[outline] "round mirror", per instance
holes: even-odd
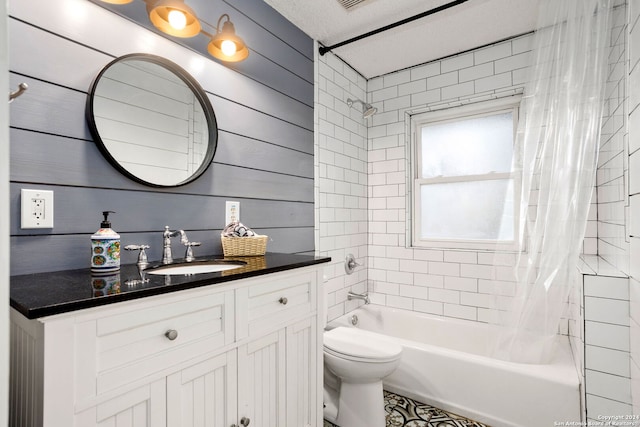
[[[213,109],[204,91],[194,78],[176,64],[163,58],[146,54],[130,54],[118,58],[107,65],[98,75],[92,84],[87,98],[86,115],[93,138],[104,156],[122,173],[138,182],[157,187],[169,187],[183,185],[194,180],[203,173],[211,163],[217,146],[217,124]]]

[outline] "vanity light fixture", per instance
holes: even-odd
[[[353,100],[353,99],[348,98],[350,99],[347,99],[347,104],[350,108],[353,107],[354,102],[355,103],[360,103],[362,106],[362,110],[363,118],[367,118],[373,115],[377,112],[377,108],[372,106],[372,105],[358,99]]]
[[[186,38],[195,36],[199,34],[201,30],[201,25],[194,11],[181,0],[157,0],[159,1],[146,0],[149,18],[155,27],[167,34],[178,37]]]
[[[238,62],[247,58],[250,53],[244,41],[235,34],[235,28],[228,14],[224,14],[219,17],[215,36],[208,34],[211,38],[207,48],[209,53],[214,57],[223,61],[230,62]],[[226,21],[223,23],[221,22],[226,17]],[[220,28],[222,24],[222,29]]]
[[[193,37],[201,33],[210,38],[207,48],[208,52],[215,58],[227,62],[241,62],[249,56],[249,50],[245,42],[235,32],[235,27],[228,14],[221,15],[218,21],[214,35],[203,30],[200,22],[192,8],[185,4],[185,0],[142,0],[146,5],[146,9],[150,20],[155,27],[164,33],[172,36],[184,38]],[[101,0],[102,2],[114,4],[128,4],[135,0]]]

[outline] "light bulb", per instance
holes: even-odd
[[[233,56],[236,52],[237,48],[236,43],[230,40],[224,40],[221,45],[221,49],[223,53],[227,56]]]
[[[173,9],[168,14],[168,19],[169,23],[173,28],[177,30],[181,30],[185,28],[187,23],[187,19],[185,14],[181,11]]]

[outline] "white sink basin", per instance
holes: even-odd
[[[244,267],[246,263],[242,261],[209,261],[207,262],[202,262],[188,263],[176,265],[170,265],[162,266],[147,270],[145,272],[152,275],[188,275],[218,272]]]

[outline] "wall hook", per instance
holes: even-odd
[[[28,85],[25,83],[20,83],[17,90],[13,92],[10,92],[9,97],[9,103],[10,103],[16,98],[23,94],[28,88]]]

